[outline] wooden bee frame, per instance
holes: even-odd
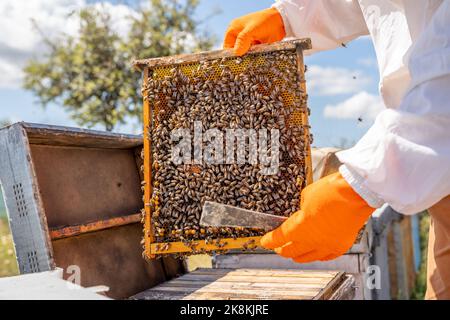
[[[145,256],[153,259],[156,255],[167,254],[188,254],[235,249],[252,249],[259,246],[260,236],[251,237],[223,238],[217,241],[194,240],[188,245],[182,241],[156,242],[152,222],[152,212],[151,208],[152,194],[152,142],[150,129],[154,115],[152,105],[158,102],[147,99],[149,79],[157,73],[164,75],[165,69],[169,70],[174,67],[189,68],[204,61],[210,61],[220,59],[226,59],[235,66],[243,60],[250,61],[254,59],[263,59],[269,54],[279,52],[285,52],[290,55],[295,54],[295,69],[298,74],[298,91],[302,93],[304,100],[301,107],[295,117],[295,125],[302,126],[304,149],[304,157],[301,162],[304,167],[304,176],[303,187],[311,183],[312,179],[311,148],[310,150],[311,138],[308,122],[309,111],[306,105],[307,96],[306,94],[305,67],[303,59],[303,51],[311,48],[311,43],[309,39],[296,39],[294,40],[253,46],[244,57],[235,57],[232,50],[219,50],[194,54],[138,60],[134,62],[134,66],[143,73],[143,89],[144,103],[143,108],[144,130],[144,163],[143,167],[144,175],[144,201],[145,205],[144,232]],[[185,76],[189,77],[191,72],[187,71]]]

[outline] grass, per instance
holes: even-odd
[[[420,300],[424,299],[426,288],[426,276],[427,256],[428,234],[429,233],[430,217],[428,213],[424,213],[419,216],[420,226],[420,236],[421,258],[421,264],[417,276],[416,281],[415,288],[411,296],[411,299],[416,300]]]
[[[6,218],[0,216],[0,277],[11,276],[19,274],[13,244],[12,238]]]

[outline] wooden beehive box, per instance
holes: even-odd
[[[106,285],[111,289],[106,294],[113,298],[126,298],[183,272],[181,263],[169,257],[147,263],[142,258],[141,236],[142,229],[140,212],[143,208],[140,173],[142,144],[142,137],[63,127],[18,123],[0,130],[0,178],[12,232],[20,274],[47,271],[60,267],[65,270],[65,278],[72,276],[78,270],[82,286]]]
[[[202,204],[206,199],[273,214],[288,216],[299,208],[301,190],[312,181],[311,155],[306,88],[304,74],[303,51],[312,47],[309,39],[254,46],[246,56],[235,57],[231,50],[221,50],[196,54],[141,60],[134,63],[144,74],[143,92],[144,100],[144,148],[145,256],[152,257],[161,254],[190,254],[242,248],[256,248],[263,230],[228,228],[207,228],[199,225]],[[261,132],[270,128],[271,144],[278,135],[279,146],[270,145],[270,158],[279,160],[276,173],[263,173],[262,145],[268,146],[268,139]],[[239,159],[238,147],[228,149],[228,134],[230,129],[243,134],[248,144],[242,151],[245,155]],[[206,136],[214,130],[216,136],[208,142],[218,142],[220,146],[212,151],[199,151],[196,129],[201,131],[201,137]],[[173,159],[180,154],[179,149],[175,152],[173,133],[183,129],[184,135],[193,134],[187,141],[188,149],[182,149],[182,162]],[[257,149],[252,149],[251,140],[256,141]]]
[[[314,271],[279,269],[198,269],[192,272],[145,291],[133,297],[133,299],[154,300],[261,300],[348,300],[352,299],[355,293],[353,278],[340,271]]]

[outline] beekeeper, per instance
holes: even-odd
[[[343,164],[337,173],[326,177],[310,185],[302,191],[301,208],[280,227],[264,236],[261,241],[262,245],[298,262],[333,259],[345,253],[352,245],[360,229],[375,209],[386,203],[397,211],[407,215],[414,214],[430,208],[431,219],[428,265],[428,287],[426,297],[430,299],[450,299],[450,94],[450,1],[433,0],[282,0],[276,2],[271,8],[247,15],[232,21],[225,35],[224,48],[234,48],[236,55],[242,55],[254,44],[278,41],[286,37],[311,38],[313,47],[311,53],[336,48],[360,36],[370,35],[375,47],[380,73],[380,90],[386,109],[379,114],[371,128],[354,147],[336,154]]]

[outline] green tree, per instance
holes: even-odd
[[[48,47],[48,52],[42,59],[31,59],[24,69],[25,75],[24,87],[32,91],[44,107],[50,103],[57,103],[67,110],[73,119],[80,125],[90,127],[100,123],[110,132],[116,125],[125,123],[129,119],[141,119],[141,100],[140,96],[141,74],[133,69],[131,63],[132,59],[164,56],[200,50],[209,50],[215,41],[208,33],[198,30],[200,22],[195,19],[195,11],[198,5],[198,0],[186,0],[181,2],[176,0],[152,0],[149,8],[140,10],[138,16],[130,16],[130,30],[128,36],[122,39],[112,28],[111,16],[106,12],[90,7],[79,11],[80,27],[78,36],[61,35],[58,39],[44,38]]]
[[[7,119],[0,119],[0,128],[5,127],[12,124],[11,121],[10,121]]]

